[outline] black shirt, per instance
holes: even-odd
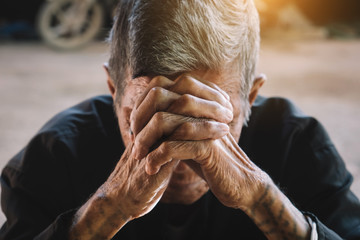
[[[7,218],[0,231],[0,239],[65,239],[74,213],[108,177],[123,153],[124,149],[116,117],[113,111],[111,96],[98,96],[83,102],[56,115],[38,132],[25,148],[9,161],[3,170],[1,178],[2,193],[1,198],[1,207]],[[360,239],[360,205],[358,200],[350,190],[352,177],[346,169],[343,161],[322,126],[315,119],[303,114],[289,100],[278,98],[268,98],[258,97],[252,109],[252,113],[248,126],[243,128],[239,144],[253,162],[269,174],[298,209],[311,215],[316,222],[319,239]],[[223,206],[210,191],[190,206],[159,203],[150,213],[125,225],[113,239],[266,239],[250,219],[241,211]]]

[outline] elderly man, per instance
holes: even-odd
[[[254,76],[259,46],[259,26],[257,14],[252,0],[188,0],[122,0],[119,5],[116,20],[110,35],[111,55],[106,69],[111,96],[94,97],[57,115],[45,125],[26,147],[7,164],[2,173],[2,208],[8,219],[0,231],[0,239],[226,239],[230,238],[253,239],[360,239],[360,203],[350,190],[352,178],[321,125],[314,119],[304,115],[287,100],[276,98],[264,98],[257,95],[265,80],[264,76]]]

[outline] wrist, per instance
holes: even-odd
[[[264,210],[268,205],[272,205],[274,201],[278,194],[277,191],[279,191],[273,182],[264,182],[258,187],[257,191],[255,191],[253,196],[251,202],[249,202],[245,211],[250,217],[255,217],[259,218],[264,214],[262,214]]]
[[[131,220],[131,216],[124,211],[125,207],[121,207],[119,203],[122,201],[102,192],[98,193],[98,192],[94,194],[94,196],[90,199],[92,199],[91,203],[91,207],[95,209],[102,209],[102,211],[101,215],[109,219],[113,218],[114,219],[118,219],[119,223],[123,223],[124,222],[126,223]]]
[[[111,239],[130,219],[117,208],[112,202],[113,202],[109,197],[98,191],[79,209],[74,218],[72,226],[70,230],[70,239]]]
[[[270,177],[264,172],[261,172],[261,173],[257,175],[258,176],[253,178],[258,180],[256,181],[252,181],[254,182],[251,193],[243,208],[241,209],[245,212],[254,211],[259,209],[263,203],[265,201],[272,197],[272,196],[274,192],[277,188]]]
[[[273,182],[269,182],[262,191],[262,194],[258,194],[251,206],[245,212],[263,232],[267,237],[269,239],[309,239],[311,231],[311,227],[308,223],[305,217],[290,201]]]

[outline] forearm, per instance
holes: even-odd
[[[74,218],[73,223],[69,235],[71,240],[110,239],[129,221],[133,219],[138,218],[150,212],[159,200],[164,192],[173,170],[178,161],[172,161],[157,174],[153,176],[149,176],[145,171],[145,161],[138,161],[132,157],[132,151],[133,145],[131,142],[127,147],[124,153],[112,173],[107,180],[83,206],[78,211]]]
[[[128,222],[128,218],[123,214],[119,211],[114,210],[111,206],[110,200],[105,197],[100,191],[97,192],[79,209],[74,218],[72,226],[69,233],[69,239],[71,240],[110,239]]]
[[[120,179],[116,176],[120,170],[117,166],[109,178],[93,195],[77,212],[74,217],[72,225],[70,229],[69,236],[69,240],[111,239],[130,219],[120,210],[119,203],[116,203],[117,197],[113,195],[114,191],[115,190],[110,187],[119,188],[119,184],[114,184],[112,180]],[[119,162],[118,165],[124,165],[124,161],[128,159],[132,148],[127,148]]]
[[[251,207],[245,211],[248,215],[255,223],[268,239],[293,239],[300,240],[310,239],[310,235],[311,229],[305,217],[273,183],[269,183],[253,203]]]

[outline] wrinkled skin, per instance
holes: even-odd
[[[170,155],[165,159],[158,156],[160,151],[164,152],[169,145],[177,155],[176,160],[193,159],[195,161],[185,161],[197,171],[197,174],[182,161],[174,172],[168,188],[161,201],[167,202],[189,204],[200,198],[208,189],[208,184],[200,176],[205,177],[200,166],[208,166],[215,156],[224,156],[235,153],[234,149],[238,149],[237,144],[232,144],[227,154],[219,150],[234,141],[232,135],[228,134],[230,130],[238,139],[243,121],[241,112],[240,93],[233,89],[240,89],[238,80],[228,81],[218,78],[219,74],[208,71],[195,74],[196,78],[189,75],[182,75],[173,81],[161,76],[153,79],[145,78],[130,82],[125,90],[119,115],[126,117],[119,121],[122,134],[126,144],[134,140],[135,145],[133,151],[137,159],[141,159],[146,156],[152,146],[159,144],[159,140],[164,138],[172,141],[167,141],[161,145],[157,151],[153,151],[146,159],[146,170],[150,174],[171,159]],[[224,189],[225,181],[220,181],[222,177],[217,174],[225,171],[213,168],[212,173],[217,172],[216,179],[221,186],[214,185],[214,189]],[[232,90],[229,95],[214,83],[202,79],[205,77],[215,79],[222,85]],[[194,159],[201,149],[205,152],[200,157],[204,159]],[[228,189],[234,189],[233,182],[228,181]],[[219,195],[225,195],[222,199],[228,199],[229,193]],[[224,136],[224,141],[214,141]],[[128,129],[132,128],[133,136]],[[231,130],[227,124],[231,123]],[[207,169],[205,175],[209,175]],[[190,153],[189,149],[195,151]],[[141,93],[137,97],[136,93]],[[205,157],[207,153],[211,155]],[[219,157],[218,161],[223,161]],[[234,175],[230,173],[229,177]]]
[[[109,239],[129,221],[142,216],[151,211],[158,201],[173,203],[190,204],[196,201],[210,189],[225,206],[240,209],[249,215],[269,239],[287,238],[292,239],[307,239],[309,228],[303,216],[275,186],[269,176],[255,165],[246,155],[237,144],[244,120],[240,95],[240,84],[237,79],[223,73],[216,72],[210,71],[197,71],[179,76],[174,80],[160,76],[154,78],[142,77],[128,82],[121,100],[121,105],[116,108],[121,132],[126,148],[125,152],[109,178],[78,212],[69,239]],[[251,105],[265,79],[260,76],[254,82],[249,99]],[[109,87],[115,101],[117,94],[110,78]],[[272,216],[281,209],[282,216],[275,221],[270,221]],[[283,221],[289,222],[294,223],[284,225]]]
[[[189,204],[197,200],[208,190],[208,186],[224,205],[231,207],[240,208],[241,204],[240,199],[245,202],[250,202],[252,194],[246,194],[246,186],[251,186],[253,182],[264,184],[265,174],[250,161],[238,146],[230,131],[239,138],[239,129],[243,122],[241,111],[240,95],[238,91],[233,92],[231,97],[214,83],[187,75],[183,75],[172,81],[164,77],[158,77],[149,81],[149,85],[145,87],[148,79],[142,78],[143,85],[129,83],[125,90],[121,108],[123,113],[128,115],[125,119],[129,119],[126,125],[120,121],[120,125],[125,142],[134,141],[133,153],[139,161],[146,161],[145,168],[148,174],[156,174],[163,165],[174,161],[192,159],[185,162],[189,165],[187,167],[183,161],[174,171],[169,187],[161,201]],[[230,89],[239,89],[238,80],[230,83],[225,82]],[[160,139],[166,139],[161,145],[147,156],[151,147],[159,143]],[[131,96],[136,97],[136,101],[127,101]],[[231,131],[228,124],[233,121]],[[138,97],[133,93],[142,92]],[[209,75],[208,71],[201,75]],[[256,177],[258,182],[251,179]],[[125,139],[127,132],[129,139]],[[131,132],[126,128],[132,128]],[[143,91],[139,90],[143,86]]]

